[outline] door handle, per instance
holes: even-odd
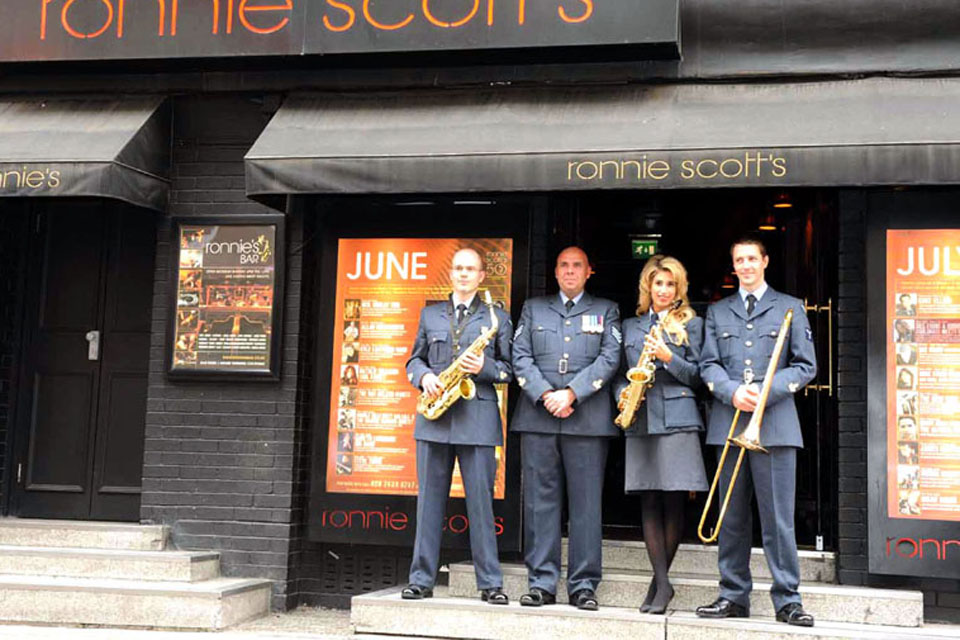
[[[91,330],[86,333],[85,337],[88,342],[88,360],[93,361],[99,360],[100,331],[96,330]]]

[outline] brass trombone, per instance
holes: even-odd
[[[747,450],[758,451],[764,453],[769,453],[760,443],[759,435],[767,400],[793,315],[793,310],[789,309],[784,318],[767,369],[756,407],[747,426],[738,436],[733,436],[741,413],[738,408],[734,415],[727,438],[718,463],[718,467],[711,485],[698,527],[698,536],[703,543],[715,542],[719,536],[731,495]],[[703,530],[731,443],[741,448],[715,525],[710,536],[705,536]],[[745,369],[744,374],[744,383],[748,385],[753,381],[752,369]]]

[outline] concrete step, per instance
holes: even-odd
[[[800,584],[805,608],[820,620],[827,621],[914,627],[920,626],[923,621],[923,599],[920,591],[904,591],[819,584]],[[652,575],[645,572],[622,572],[606,571],[597,593],[602,606],[637,608],[642,603]],[[670,607],[682,611],[694,611],[696,607],[713,601],[718,595],[718,581],[671,572],[671,580],[676,592]],[[475,598],[476,594],[475,575],[471,563],[450,565],[449,594],[453,597]],[[505,591],[514,600],[527,591],[527,572],[523,565],[503,565]],[[775,613],[769,596],[770,582],[755,581],[751,602],[752,615],[773,617]],[[566,602],[567,596],[564,586],[566,572],[562,571],[557,595],[558,601]]]
[[[534,608],[522,607],[514,600],[507,606],[488,605],[475,598],[469,599],[438,597],[420,601],[402,600],[399,595],[400,586],[361,596],[354,596],[351,601],[351,625],[357,634],[391,634],[424,637],[499,640],[506,638],[590,638],[644,640],[663,640],[665,636],[665,618],[623,609],[604,609],[602,613],[581,611],[568,606]],[[444,592],[438,589],[437,597]]]
[[[0,574],[60,577],[109,578],[132,580],[197,582],[219,577],[219,554],[211,552],[167,551],[142,551],[20,546],[0,545]]]
[[[219,578],[198,583],[174,582],[140,582],[124,580],[41,577],[40,576],[0,576],[0,621],[7,623],[23,622],[37,624],[88,625],[123,627],[218,630],[268,613],[271,588],[271,581],[251,579]]]
[[[638,541],[603,540],[603,565],[605,570],[620,571],[652,571],[644,542]],[[717,545],[681,544],[670,571],[715,579],[719,577],[717,558]],[[801,581],[807,583],[813,582],[832,583],[836,581],[835,554],[831,552],[823,552],[800,550],[799,554]],[[753,548],[751,560],[751,572],[755,579],[770,580],[771,576],[762,548]],[[562,549],[562,563],[567,566],[567,547],[565,538]]]
[[[126,523],[29,519],[4,518],[0,520],[0,545],[12,546],[91,548],[159,551],[165,549],[168,533],[167,527],[159,525],[143,525]]]
[[[641,614],[635,609],[602,605],[598,612],[584,612],[562,604],[537,608],[522,607],[514,600],[507,607],[485,604],[476,597],[466,598],[451,597],[448,590],[439,587],[434,598],[421,601],[402,601],[397,587],[352,598],[351,623],[356,633],[423,637],[483,639],[524,638],[601,638],[607,640],[655,638],[665,640],[799,640],[803,638],[899,640],[906,638],[925,640],[943,640],[960,637],[960,626],[937,625],[907,629],[901,627],[825,621],[818,618],[814,628],[791,627],[768,617],[755,616],[748,619],[726,620],[702,620],[688,612],[669,611],[667,616]]]

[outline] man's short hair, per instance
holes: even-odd
[[[758,247],[762,257],[767,257],[767,252],[764,243],[757,236],[749,235],[744,235],[735,240],[730,246],[730,254],[732,258],[734,248],[738,245],[754,245]]]

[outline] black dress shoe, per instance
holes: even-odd
[[[505,605],[509,604],[509,598],[504,592],[501,587],[493,587],[481,590],[481,597],[482,601],[497,605]]]
[[[544,605],[551,605],[556,603],[556,596],[538,587],[532,587],[529,592],[520,597],[519,602],[521,606],[529,606],[538,607]]]
[[[594,591],[591,589],[585,588],[587,589],[581,589],[573,593],[570,598],[570,604],[582,610],[594,611],[598,610],[598,601]]]
[[[425,587],[418,585],[411,584],[401,590],[401,599],[418,600],[433,597],[433,588]]]
[[[712,618],[716,619],[723,618],[744,618],[749,617],[749,610],[743,606],[721,597],[712,603],[708,605],[697,607],[696,612],[697,616],[703,618]]]
[[[789,603],[777,611],[776,617],[777,621],[796,626],[814,627],[814,617],[805,611],[800,603]]]

